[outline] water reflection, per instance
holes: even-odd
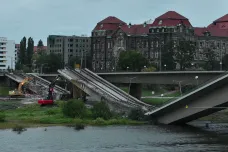
[[[124,152],[141,151],[145,152],[158,151],[172,151],[176,152],[195,151],[227,151],[228,139],[228,135],[224,134],[220,131],[216,132],[217,131],[206,130],[205,127],[196,127],[187,125],[183,126],[165,126],[167,125],[151,126],[120,126],[98,127],[86,127],[84,130],[76,131],[72,128],[66,127],[49,127],[45,132],[45,128],[30,128],[18,136],[10,130],[0,131],[0,142],[1,152],[12,152],[10,151],[31,152],[66,152],[77,151],[84,152],[82,151],[91,152]]]

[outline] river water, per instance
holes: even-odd
[[[119,126],[97,127],[87,127],[83,130],[77,131],[72,128],[66,127],[48,127],[46,132],[43,128],[28,128],[27,131],[18,134],[10,130],[0,130],[0,152],[139,152],[137,151],[146,152],[167,152],[174,152],[207,151],[207,152],[211,151],[228,152],[228,125],[210,125],[210,129],[206,129],[204,126],[196,127],[186,126],[182,127],[176,126]]]

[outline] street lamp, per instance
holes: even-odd
[[[165,72],[166,70],[166,64],[164,66],[165,68]]]
[[[220,71],[222,71],[222,61],[220,61],[219,65],[220,63]]]
[[[198,78],[200,77],[196,76],[195,77],[197,84],[198,87]]]
[[[127,67],[127,72],[129,68],[130,67]]]
[[[182,97],[182,87],[181,89],[182,86],[181,85],[182,81],[179,81],[173,80],[173,82],[177,82],[179,86],[179,90]]]

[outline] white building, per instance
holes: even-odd
[[[9,68],[10,69],[14,69],[15,71],[15,62],[17,55],[17,53],[15,49],[15,41],[11,40],[6,40],[8,39],[4,37],[0,37],[0,71],[5,71]]]

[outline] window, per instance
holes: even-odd
[[[161,25],[162,24],[162,20],[160,20],[158,24]]]

